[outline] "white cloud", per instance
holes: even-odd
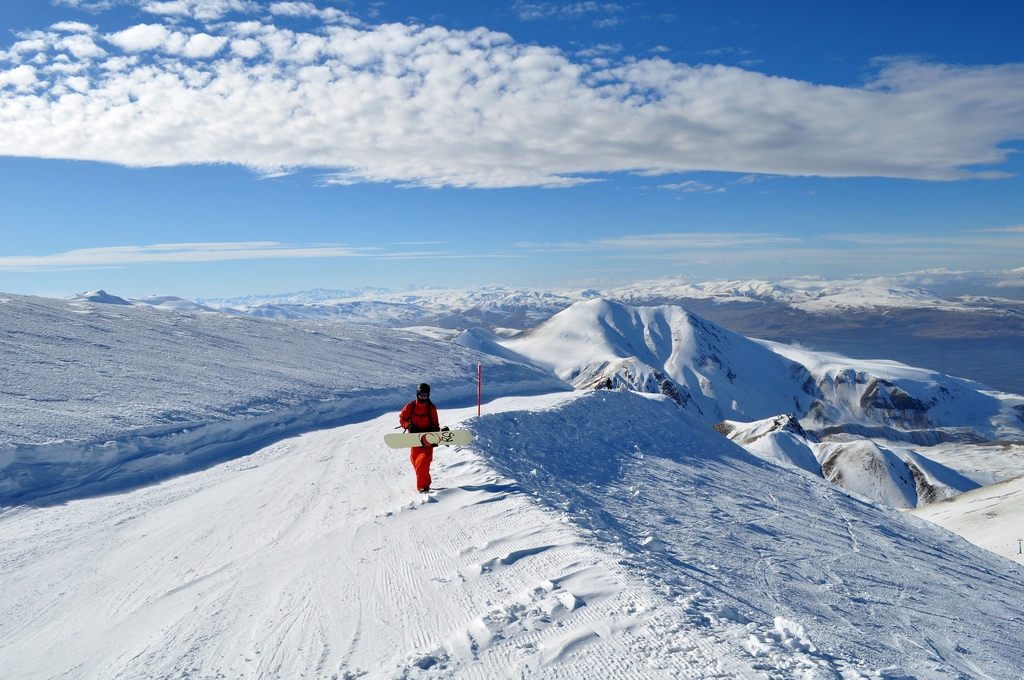
[[[192,58],[206,58],[211,57],[221,50],[228,41],[228,38],[222,36],[216,37],[204,33],[200,33],[191,36],[182,50],[182,54],[187,57]]]
[[[39,52],[47,50],[51,44],[47,40],[47,35],[40,32],[35,32],[27,36],[23,36],[24,39],[20,40],[12,45],[9,52],[13,55],[18,55],[30,52]]]
[[[623,48],[621,44],[616,44],[612,45],[606,44],[598,44],[590,48],[579,50],[574,53],[578,56],[585,58],[592,58],[607,54],[612,54],[621,52]]]
[[[124,4],[126,0],[51,0],[55,4],[68,6],[79,9],[96,12],[108,10],[119,4]]]
[[[263,173],[318,166],[334,174],[334,181],[391,181],[424,186],[564,186],[592,180],[595,174],[628,171],[654,175],[704,170],[769,175],[880,176],[945,180],[971,176],[970,166],[998,164],[1012,151],[999,146],[1024,137],[1024,66],[1016,64],[971,68],[900,62],[886,63],[875,80],[863,88],[821,86],[721,65],[693,67],[659,58],[628,60],[612,68],[574,62],[558,49],[516,44],[507,34],[394,24],[368,27],[330,25],[313,32],[299,32],[253,21],[219,24],[197,34],[159,24],[141,24],[104,37],[120,51],[101,64],[91,61],[87,44],[34,92],[36,71],[19,63],[16,56],[38,50],[40,71],[56,64],[48,46],[75,36],[34,35],[15,45],[9,69],[0,68],[0,96],[0,154],[97,160],[139,166],[214,163],[241,164]],[[90,80],[87,95],[65,96],[73,68]]]
[[[140,4],[141,9],[152,14],[180,17],[190,17],[205,21],[221,19],[231,12],[252,12],[259,6],[250,0],[170,0],[166,1],[150,0],[143,0]]]
[[[357,25],[361,23],[357,18],[336,8],[330,7],[320,9],[311,2],[288,2],[274,2],[269,5],[268,10],[271,15],[306,18],[315,18],[327,23],[335,23],[339,22],[351,25]]]
[[[74,34],[62,38],[55,43],[54,47],[58,50],[65,50],[69,52],[79,59],[83,60],[102,57],[106,55],[106,51],[94,43],[92,39],[89,35],[81,34]]]
[[[978,232],[988,232],[1011,233],[1024,233],[1024,224],[1019,224],[1010,226],[984,229],[975,230]]]
[[[578,18],[588,14],[600,13],[609,14],[620,13],[625,9],[616,3],[600,3],[591,1],[570,3],[538,2],[526,2],[518,0],[513,5],[514,9],[519,15],[522,20],[533,20],[545,18],[556,18],[569,19]],[[618,19],[612,19],[616,24]]]
[[[106,39],[113,44],[128,52],[139,52],[159,49],[167,44],[172,34],[170,30],[160,24],[140,24],[113,34],[107,35]]]
[[[96,30],[91,26],[85,23],[70,21],[54,23],[51,27],[52,30],[61,32],[80,33],[92,34]]]
[[[0,71],[0,90],[6,87],[11,86],[18,90],[26,90],[32,88],[38,81],[35,68],[28,65],[21,65],[6,71]]]
[[[250,39],[237,39],[231,41],[231,51],[239,56],[246,58],[253,58],[259,55],[263,49],[262,45],[258,40]]]
[[[308,245],[292,245],[273,242],[242,242],[238,243],[194,243],[92,248],[40,256],[10,256],[0,257],[0,271],[34,271],[58,269],[105,268],[142,264],[211,262],[237,260],[356,257],[376,254],[377,249],[357,248],[334,244]]]

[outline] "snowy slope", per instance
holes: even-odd
[[[228,677],[233,678],[597,678],[1020,678],[1024,633],[1017,604],[1024,580],[1016,564],[979,549],[928,523],[848,498],[815,480],[760,461],[711,431],[665,398],[610,392],[498,400],[481,419],[441,407],[445,422],[464,421],[478,437],[473,447],[436,453],[435,483],[446,488],[427,498],[414,492],[407,455],[384,449],[379,436],[390,429],[396,415],[303,435],[209,469],[118,495],[80,499],[58,506],[12,508],[0,513],[4,594],[0,601],[0,665],[6,678]]]
[[[886,360],[865,361],[760,340],[765,346],[806,368],[813,377],[821,396],[806,418],[805,427],[830,431],[841,431],[879,436],[924,444],[934,444],[950,440],[977,441],[1024,440],[1024,397],[991,390],[978,383]]]
[[[0,505],[48,496],[49,502],[102,488],[113,491],[244,454],[284,436],[393,410],[412,398],[415,384],[426,380],[451,403],[475,404],[477,365],[483,361],[490,395],[557,391],[567,386],[543,372],[412,333],[341,324],[285,322],[123,305],[7,295],[0,297],[0,341],[5,363],[0,379],[0,479]]]
[[[805,430],[792,415],[781,415],[773,418],[747,423],[723,421],[715,425],[716,430],[760,458],[794,466],[822,477],[848,491],[896,508],[915,508],[949,498],[982,486],[979,481],[907,448],[881,444],[877,441],[853,436],[830,437],[825,443]]]
[[[913,510],[914,514],[944,527],[966,538],[975,544],[1024,565],[1024,475],[1013,479],[983,487],[948,500]]]

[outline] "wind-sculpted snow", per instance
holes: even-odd
[[[539,500],[565,513],[602,542],[625,552],[623,563],[683,607],[687,619],[660,632],[670,648],[696,626],[709,638],[743,647],[757,660],[768,677],[1002,678],[1018,680],[1024,664],[1024,626],[1020,625],[1019,599],[1024,580],[1015,565],[938,528],[892,510],[853,499],[815,477],[761,461],[721,437],[666,398],[620,391],[595,392],[557,407],[495,414],[472,422],[477,446],[489,464]],[[651,664],[664,660],[664,650],[657,650]]]
[[[0,400],[5,416],[0,423],[0,505],[123,489],[248,453],[285,436],[395,409],[412,397],[415,383],[430,382],[439,396],[452,405],[476,402],[477,363],[483,362],[490,395],[547,392],[568,388],[556,379],[537,370],[410,333],[352,325],[273,321],[219,314],[178,312],[139,306],[4,295],[0,308],[0,334],[5,365],[0,384]]]

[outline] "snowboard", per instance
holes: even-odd
[[[385,443],[391,448],[408,448],[426,445],[438,446],[443,445],[447,446],[454,445],[468,445],[472,440],[472,433],[467,430],[445,430],[438,432],[416,433],[392,433],[384,436]]]

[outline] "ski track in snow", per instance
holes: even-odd
[[[414,493],[406,454],[386,449],[379,440],[393,417],[305,435],[218,467],[122,495],[74,501],[60,507],[8,509],[0,518],[5,538],[0,561],[7,576],[0,629],[0,665],[8,678],[64,677],[105,678],[156,677],[465,677],[650,677],[643,654],[663,647],[654,635],[674,630],[673,649],[690,659],[676,666],[684,677],[707,677],[710,668],[737,677],[754,677],[738,648],[681,630],[671,607],[580,535],[561,513],[542,509],[508,480],[499,479],[470,450],[438,450],[434,469],[448,487],[426,497]]]
[[[468,410],[441,410],[445,422],[465,421],[479,439],[471,447],[436,450],[434,483],[445,488],[426,496],[415,493],[407,453],[385,449],[380,436],[391,429],[397,414],[289,439],[218,466],[123,494],[76,500],[50,508],[17,507],[0,512],[0,568],[5,578],[0,610],[0,665],[6,678],[266,678],[293,677],[332,678],[672,678],[1019,678],[1021,673],[1020,574],[1008,563],[923,522],[847,498],[819,481],[758,461],[712,432],[686,427],[686,415],[668,401],[618,393],[499,399],[481,419]],[[628,424],[616,431],[601,429],[616,413]]]

